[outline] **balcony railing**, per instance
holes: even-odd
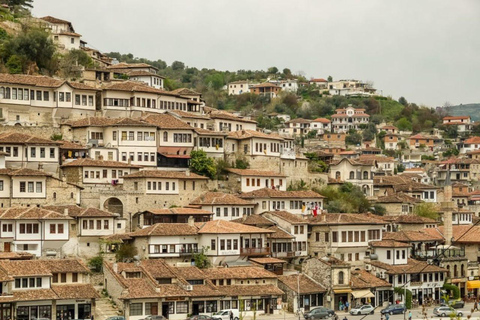
[[[201,251],[197,248],[191,248],[193,249],[188,249],[179,251],[179,254],[182,255],[191,255],[197,253],[198,253]]]
[[[241,248],[240,251],[240,255],[245,256],[259,256],[266,255],[270,254],[270,248],[266,247],[267,248]]]

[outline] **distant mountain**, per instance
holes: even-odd
[[[474,103],[470,104],[464,104],[448,107],[447,110],[448,114],[455,116],[470,115],[472,121],[480,121],[480,103]]]

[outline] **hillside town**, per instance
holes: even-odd
[[[29,21],[46,30],[59,52],[81,51],[94,62],[88,67],[80,67],[76,78],[34,73],[0,73],[0,274],[0,320],[66,319],[115,320],[240,320],[260,317],[317,319],[321,311],[337,317],[375,313],[405,313],[417,318],[444,304],[448,310],[444,317],[467,303],[474,304],[480,296],[480,136],[476,136],[478,124],[467,114],[460,116],[442,115],[440,124],[424,131],[408,129],[391,120],[374,121],[376,114],[352,102],[336,108],[331,115],[312,119],[274,111],[263,116],[278,124],[270,130],[260,125],[255,112],[239,112],[210,106],[202,93],[191,86],[168,90],[166,76],[153,64],[121,62],[90,46],[71,22],[58,17],[46,16]],[[221,88],[227,96],[256,95],[270,100],[296,94],[305,87],[327,96],[354,99],[386,99],[368,80],[273,78],[231,81]]]

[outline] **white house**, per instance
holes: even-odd
[[[233,194],[218,192],[208,192],[200,196],[190,202],[190,206],[197,207],[214,213],[213,218],[215,220],[233,220],[243,216],[248,216],[253,214],[255,205],[252,201],[245,200]]]
[[[287,188],[286,183],[286,175],[278,173],[271,171],[266,171],[247,169],[240,169],[231,168],[227,169],[229,182],[231,185],[235,185],[237,187],[235,189],[241,192],[248,192],[264,188],[270,188],[282,191],[286,191]]]
[[[71,22],[50,16],[46,16],[46,17],[39,18],[46,24],[47,28],[51,31],[54,43],[62,50],[67,51],[74,49],[80,49],[81,45],[81,34],[76,33]]]
[[[335,109],[336,113],[332,115],[332,121],[331,125],[334,132],[338,133],[342,133],[347,132],[351,129],[359,130],[361,124],[368,124],[370,115],[366,114],[364,109],[359,108],[355,108],[350,105],[346,108]]]

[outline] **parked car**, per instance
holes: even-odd
[[[388,306],[380,311],[382,315],[383,314],[387,314],[388,313],[389,315],[398,314],[402,314],[407,311],[406,310],[405,306],[402,304],[392,304]]]
[[[162,315],[149,315],[144,318],[140,320],[168,320]]]
[[[237,309],[225,309],[217,312],[212,315],[212,320],[230,320],[230,312],[234,313],[233,314],[233,319],[235,320],[239,320],[239,310]]]
[[[110,317],[109,317],[105,320],[125,320],[125,317],[123,316],[112,316]]]
[[[436,316],[445,317],[453,315],[454,316],[463,316],[463,314],[461,311],[457,311],[457,310],[449,306],[442,306],[434,308],[433,313]]]
[[[374,312],[374,307],[370,305],[362,305],[364,306],[356,307],[350,310],[350,314],[355,315],[360,315],[373,314]]]
[[[332,310],[324,307],[316,307],[304,314],[304,318],[307,320],[325,319],[331,317],[336,313]]]
[[[462,300],[456,300],[452,301],[449,301],[449,306],[453,307],[455,309],[459,309],[464,307],[465,306],[465,302]]]
[[[190,317],[186,319],[188,320],[212,320],[212,317],[208,315],[201,314],[199,315],[193,315]]]

